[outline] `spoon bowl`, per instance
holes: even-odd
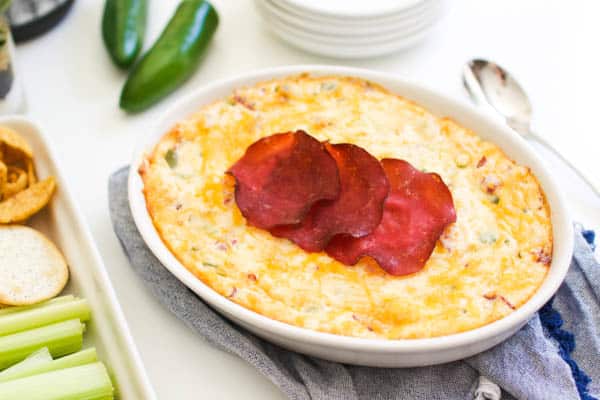
[[[474,102],[480,105],[490,105],[495,111],[506,119],[507,124],[520,133],[525,135],[530,134],[529,129],[532,117],[532,108],[528,96],[524,90],[520,85],[507,71],[497,64],[483,59],[474,59],[467,63],[464,68],[463,75],[463,81],[466,88]]]
[[[463,83],[473,102],[480,106],[487,108],[503,118],[508,126],[528,139],[534,140],[547,148],[570,167],[593,189],[596,194],[600,196],[600,180],[594,175],[586,173],[575,167],[572,161],[568,160],[561,154],[547,141],[531,130],[532,107],[527,94],[514,77],[498,64],[484,59],[474,59],[465,64],[463,71]]]

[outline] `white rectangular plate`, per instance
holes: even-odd
[[[41,179],[51,175],[56,178],[57,190],[48,207],[29,220],[28,224],[47,235],[64,254],[70,269],[70,280],[63,294],[73,294],[88,300],[92,310],[92,320],[87,324],[84,336],[84,348],[93,346],[97,349],[99,359],[105,363],[117,388],[117,398],[123,400],[152,400],[156,398],[145,371],[103,264],[88,228],[84,223],[81,213],[77,207],[55,162],[56,158],[49,147],[38,125],[21,116],[0,116],[0,125],[10,127],[28,140],[33,150],[37,175]]]

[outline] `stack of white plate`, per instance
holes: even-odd
[[[364,58],[378,56],[408,48],[423,40],[444,12],[446,0],[255,0],[258,9],[270,29],[283,40],[297,47],[316,54],[340,58]]]

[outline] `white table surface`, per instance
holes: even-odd
[[[600,35],[600,27],[596,27],[592,1],[504,0],[454,0],[452,10],[424,44],[403,53],[371,60],[350,62],[316,57],[287,46],[267,32],[258,17],[250,0],[214,0],[221,17],[221,25],[205,60],[191,81],[167,100],[143,114],[131,117],[120,112],[116,103],[126,74],[111,65],[101,42],[100,23],[103,4],[102,0],[78,0],[70,14],[60,26],[42,38],[19,46],[17,55],[28,99],[29,114],[43,124],[59,158],[59,162],[97,242],[144,362],[159,399],[282,399],[282,394],[269,381],[239,359],[210,347],[161,306],[143,286],[130,268],[110,225],[107,198],[107,181],[111,172],[128,163],[135,144],[161,112],[176,98],[211,80],[254,69],[279,65],[310,63],[343,64],[371,68],[409,76],[456,97],[466,99],[459,77],[463,63],[474,56],[491,58],[512,69],[530,93],[536,110],[536,126],[569,157],[576,159],[590,171],[598,171],[598,103],[596,92],[600,85],[600,61],[597,42]],[[567,171],[558,164],[550,164],[563,184],[575,218],[595,228],[600,228],[600,203]],[[158,35],[178,1],[174,0],[151,1],[148,44]]]

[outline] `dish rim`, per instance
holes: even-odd
[[[387,19],[410,12],[414,9],[422,6],[431,0],[402,0],[397,4],[389,5],[374,9],[361,11],[351,10],[333,10],[316,6],[312,4],[308,6],[301,1],[295,0],[279,0],[284,4],[307,15],[328,19],[353,21],[360,20],[369,20],[374,21]]]
[[[389,35],[395,32],[399,29],[404,29],[414,25],[415,21],[419,21],[433,13],[441,14],[444,9],[444,3],[427,4],[425,8],[416,10],[415,15],[409,15],[389,21],[378,23],[375,27],[373,21],[366,21],[360,20],[352,24],[327,21],[322,21],[302,16],[295,10],[291,10],[283,4],[275,2],[271,0],[254,0],[256,7],[268,9],[282,21],[289,23],[298,27],[302,27],[316,34],[330,34],[342,37],[354,37],[368,35],[384,36]]]
[[[442,8],[434,9],[417,22],[412,22],[404,26],[398,27],[394,30],[377,34],[361,35],[356,36],[348,35],[342,35],[330,33],[326,35],[306,27],[302,28],[298,25],[287,22],[277,16],[268,4],[258,4],[259,12],[268,22],[277,24],[277,30],[284,30],[289,34],[307,43],[317,43],[328,46],[339,46],[352,49],[373,46],[383,46],[402,41],[407,41],[423,32],[427,32],[434,26],[441,16]]]
[[[200,87],[178,100],[156,119],[150,129],[152,133],[140,140],[135,149],[128,180],[128,198],[135,224],[148,247],[167,269],[189,288],[221,312],[258,329],[286,339],[314,345],[361,352],[388,352],[419,353],[453,348],[490,340],[526,323],[555,293],[564,279],[569,268],[573,249],[573,229],[564,198],[553,179],[544,167],[544,163],[523,138],[499,121],[484,112],[420,83],[393,74],[358,68],[330,65],[293,65],[256,70],[221,79]],[[229,300],[212,289],[181,264],[162,241],[147,210],[145,198],[141,190],[143,186],[138,170],[146,155],[174,123],[188,116],[202,106],[223,97],[212,93],[225,90],[229,93],[235,88],[252,85],[262,81],[296,75],[306,73],[315,76],[331,75],[355,77],[375,82],[389,90],[411,100],[415,97],[426,97],[441,104],[441,108],[450,108],[473,121],[494,126],[495,132],[492,136],[497,136],[520,152],[532,169],[545,194],[551,208],[551,218],[553,229],[553,259],[545,279],[535,293],[520,307],[505,317],[477,328],[444,336],[409,339],[388,339],[353,337],[317,331],[289,324],[269,318]],[[414,94],[401,93],[389,88],[390,84],[398,85]],[[440,114],[431,111],[431,104],[424,104],[422,100],[414,100],[436,116]],[[491,140],[512,158],[512,154],[496,141]],[[447,115],[455,120],[461,119],[454,115]]]

